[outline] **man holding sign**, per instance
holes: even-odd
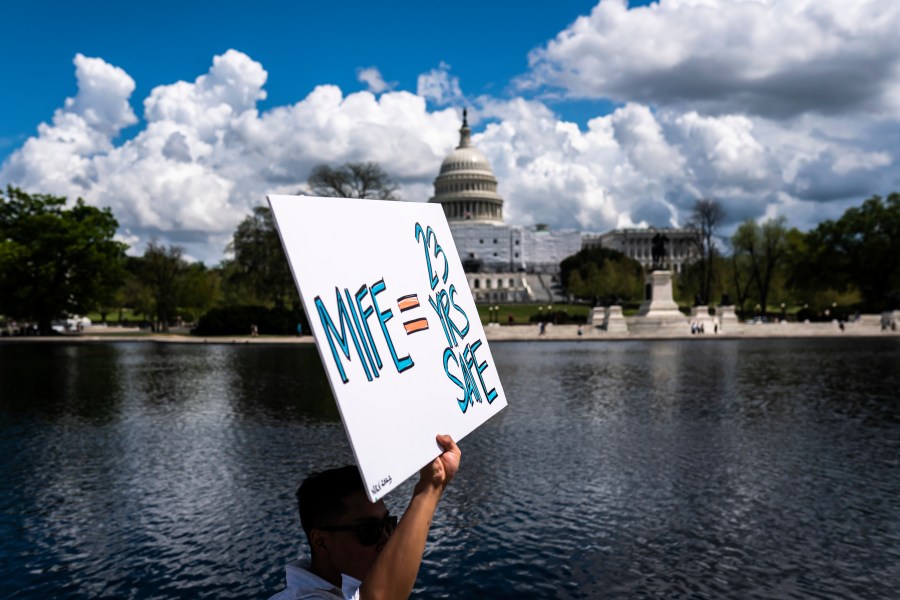
[[[297,494],[301,523],[309,543],[312,557],[309,564],[289,563],[286,569],[287,587],[270,600],[292,600],[304,598],[348,599],[353,598],[407,598],[412,591],[423,554],[432,519],[443,492],[458,470],[461,452],[450,436],[436,437],[444,452],[421,470],[412,498],[402,519],[397,523],[396,518],[389,515],[383,501],[370,504],[357,469],[351,466],[324,472],[307,478],[300,487]]]
[[[439,499],[458,468],[460,453],[453,439],[460,440],[507,406],[506,397],[442,207],[436,204],[274,195],[267,197],[359,470],[325,473],[304,482],[297,494],[303,524],[313,557],[307,568],[293,563],[287,568],[288,588],[276,598],[329,597],[371,597],[404,598],[411,592],[421,560],[430,524]],[[420,476],[408,508],[399,525],[387,512],[381,498],[417,472]],[[437,438],[440,453],[437,459],[434,432],[448,433]]]

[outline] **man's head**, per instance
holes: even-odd
[[[396,521],[389,514],[382,501],[372,503],[368,501],[357,466],[348,466],[315,474],[304,480],[297,492],[297,498],[301,524],[309,542],[313,559],[313,570],[326,579],[340,586],[340,573],[362,580],[382,549]]]

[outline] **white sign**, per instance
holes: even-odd
[[[457,442],[508,404],[441,205],[422,203],[274,195],[268,197],[315,339],[370,499],[375,502],[441,453],[434,436],[449,433]]]

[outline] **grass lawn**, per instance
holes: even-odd
[[[578,304],[504,304],[500,303],[495,305],[477,304],[479,316],[483,324],[487,324],[492,320],[498,320],[502,324],[507,324],[510,316],[512,316],[514,324],[522,324],[529,323],[532,316],[536,315],[545,314],[551,309],[553,313],[562,312],[574,317],[580,316],[586,318],[591,309],[588,305]],[[493,306],[499,307],[494,315]]]
[[[146,316],[142,314],[138,316],[130,309],[122,309],[121,315],[123,320],[128,321],[140,321],[146,319]],[[107,323],[112,324],[118,323],[119,317],[119,310],[114,310],[106,314]],[[100,312],[92,312],[85,315],[94,324],[98,324],[103,322]]]

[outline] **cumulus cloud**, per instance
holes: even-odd
[[[556,37],[530,54],[531,72],[518,82],[522,88],[556,87],[572,98],[606,98],[621,102],[637,102],[653,106],[686,106],[702,112],[747,113],[785,119],[806,112],[832,114],[850,110],[868,110],[896,116],[899,112],[897,74],[900,63],[900,5],[874,0],[845,1],[841,0],[663,0],[650,6],[629,9],[626,0],[602,0],[589,15],[580,17]]]
[[[218,133],[228,128],[231,121],[247,111],[255,111],[256,101],[265,99],[266,94],[263,88],[267,78],[267,73],[258,62],[254,61],[244,54],[234,50],[229,50],[223,55],[214,57],[213,65],[207,74],[199,76],[193,83],[183,81],[155,88],[144,102],[144,117],[150,123],[168,123],[180,125],[190,128],[205,142],[214,142]]]
[[[266,70],[248,56],[233,49],[214,58],[210,70],[194,79],[155,87],[143,102],[145,126],[136,136],[116,146],[112,140],[122,128],[137,121],[128,104],[135,82],[122,70],[98,58],[75,57],[79,93],[55,113],[52,124],[45,124],[0,167],[0,181],[31,190],[83,198],[91,204],[110,207],[121,224],[120,236],[139,254],[150,239],[183,245],[190,255],[212,263],[218,262],[237,224],[270,193],[295,193],[302,189],[312,167],[319,163],[338,164],[351,160],[380,162],[401,186],[401,195],[408,189],[418,196],[435,175],[443,156],[454,146],[458,119],[454,109],[428,111],[424,98],[407,92],[390,92],[378,97],[367,91],[345,95],[335,86],[320,86],[294,105],[280,106],[260,115],[256,103],[265,98]]]
[[[506,200],[505,214],[510,221],[528,224],[544,222],[557,227],[594,231],[649,222],[663,225],[677,222],[677,211],[669,196],[674,193],[667,184],[683,187],[681,183],[669,181],[672,171],[665,163],[677,165],[683,160],[677,151],[665,142],[661,125],[645,107],[626,106],[609,115],[591,120],[585,132],[575,124],[559,120],[543,103],[518,99],[507,102],[492,102],[483,108],[484,115],[498,121],[488,125],[482,134],[474,136],[473,140],[491,160],[500,185],[498,190]]]
[[[366,84],[368,91],[377,94],[390,90],[396,87],[396,82],[385,82],[380,71],[375,67],[357,69],[357,80]]]
[[[792,225],[806,230],[825,218],[832,218],[867,196],[896,188],[894,151],[890,150],[898,135],[877,142],[879,149],[868,149],[876,133],[850,136],[853,120],[843,124],[820,117],[797,120],[788,129],[779,121],[731,114],[718,116],[672,110],[653,111],[645,105],[631,103],[589,121],[586,129],[560,119],[540,101],[482,99],[481,115],[493,121],[472,140],[488,155],[500,183],[499,191],[506,200],[505,213],[510,221],[527,224],[545,222],[561,227],[601,232],[615,227],[654,225],[684,226],[697,199],[706,197],[720,200],[726,211],[726,230],[746,219],[785,214]]]
[[[96,58],[89,58],[77,53],[74,62],[78,91],[76,96],[66,99],[62,108],[56,110],[51,124],[43,123],[38,126],[38,135],[27,140],[23,146],[10,157],[0,172],[4,181],[15,182],[26,187],[46,185],[48,190],[69,189],[73,185],[79,188],[86,186],[96,176],[90,165],[91,157],[109,151],[113,148],[112,140],[121,130],[137,121],[128,101],[136,83],[122,70]]]
[[[177,130],[168,137],[162,150],[162,153],[165,158],[180,162],[191,162],[191,157],[190,150],[185,135]]]
[[[127,100],[135,88],[135,82],[121,69],[110,65],[99,59],[86,57],[79,53],[74,60],[78,85],[78,95],[65,101],[65,108],[57,112],[57,117],[78,116],[83,120],[86,126],[109,137],[116,135],[124,127],[134,124],[137,120]]]
[[[581,17],[529,56],[531,71],[516,80],[517,89],[536,98],[605,100],[624,107],[589,123],[585,138],[608,129],[618,154],[600,184],[619,212],[619,222],[684,222],[694,198],[713,197],[723,201],[732,224],[746,218],[785,213],[797,227],[810,227],[827,214],[831,216],[867,195],[897,188],[896,151],[900,98],[900,7],[870,0],[848,3],[837,0],[663,0],[650,6],[630,8],[625,0],[601,0],[589,14]],[[814,206],[829,204],[817,212]]]
[[[417,83],[417,95],[430,101],[438,106],[442,106],[459,104],[464,99],[458,78],[450,74],[450,66],[442,61],[437,68],[418,76]]]

